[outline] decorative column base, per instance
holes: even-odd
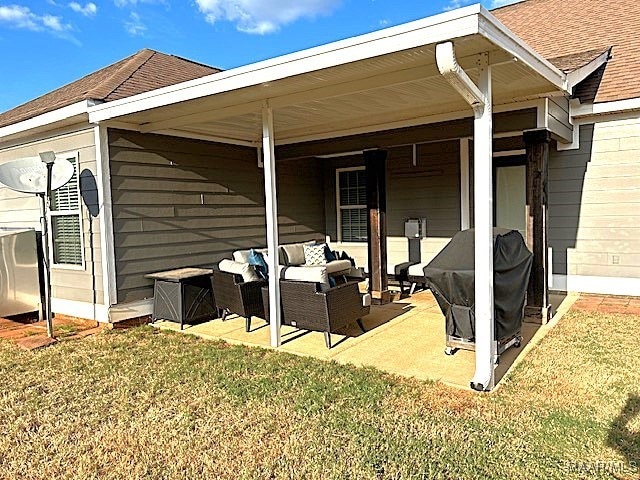
[[[372,304],[378,305],[382,305],[387,304],[391,302],[391,297],[390,290],[385,290],[381,291],[370,291],[372,302]]]

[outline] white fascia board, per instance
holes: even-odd
[[[565,92],[570,93],[566,74],[556,67],[530,47],[525,42],[510,31],[507,27],[488,11],[484,7],[480,7],[479,26],[479,33],[499,47],[512,55],[518,61],[523,63],[543,77],[557,88]]]
[[[610,57],[610,50],[608,49],[590,62],[583,66],[567,74],[568,84],[572,91],[575,86],[584,80],[596,70],[608,61]]]
[[[576,105],[573,103],[570,104],[570,114],[571,118],[576,118],[593,116],[640,110],[640,97],[623,100],[591,104],[586,104]]]
[[[33,129],[41,127],[74,117],[84,114],[87,114],[89,107],[93,105],[93,101],[84,100],[79,102],[42,114],[32,118],[0,128],[0,139]]]
[[[437,43],[478,33],[478,15],[483,9],[478,4],[454,10],[409,23],[317,47],[249,65],[217,73],[194,80],[92,107],[89,113],[90,122],[97,122],[145,110],[248,87],[261,85],[264,89],[264,98],[269,97],[268,83],[285,78],[375,57],[404,50]]]

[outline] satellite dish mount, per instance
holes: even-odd
[[[56,156],[53,151],[39,152],[39,158],[29,158],[12,161],[0,165],[0,182],[9,188],[16,191],[35,194],[40,197],[41,211],[42,245],[45,282],[45,313],[48,337],[53,338],[53,332],[51,302],[51,282],[49,252],[49,236],[47,218],[51,208],[51,192],[56,190],[65,185],[74,175],[74,166],[66,160],[56,161]]]

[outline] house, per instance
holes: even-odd
[[[371,293],[381,302],[387,297],[387,273],[410,256],[403,225],[407,218],[427,218],[426,236],[417,245],[421,259],[428,262],[459,229],[476,227],[476,279],[492,278],[492,225],[521,230],[535,255],[526,311],[531,320],[544,323],[549,316],[548,289],[632,295],[640,291],[640,221],[633,208],[640,204],[640,85],[632,79],[640,62],[635,28],[640,20],[640,5],[629,2],[615,29],[610,27],[608,6],[592,0],[529,0],[489,12],[478,4],[372,33],[222,72],[147,50],[0,116],[0,162],[51,150],[75,163],[80,178],[67,189],[68,204],[51,218],[54,238],[53,307],[55,312],[113,322],[150,313],[153,289],[145,274],[174,267],[213,264],[236,249],[324,237],[369,268]],[[476,382],[490,386],[494,354],[492,282],[476,281]],[[37,202],[3,189],[0,195],[0,226],[37,226]],[[100,207],[95,221],[79,199],[84,170],[87,181],[94,176]],[[272,345],[280,345],[278,320],[271,322]],[[278,282],[271,280],[271,306],[278,305]]]

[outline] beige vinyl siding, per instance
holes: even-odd
[[[101,244],[99,218],[91,218],[85,204],[81,201],[84,260],[83,266],[69,268],[52,266],[52,297],[66,300],[90,303],[104,304],[101,257]],[[49,150],[59,153],[79,153],[79,176],[90,173],[95,179],[96,171],[96,157],[93,129],[86,129],[10,148],[0,151],[0,163],[27,157],[38,157],[38,153]],[[40,231],[40,206],[36,196],[14,192],[5,187],[0,187],[0,228],[34,228]],[[81,190],[86,189],[88,182],[81,182]],[[74,316],[73,311],[59,312]]]
[[[256,149],[173,137],[109,130],[118,304],[139,300],[153,296],[152,281],[143,276],[148,273],[188,266],[210,266],[231,255],[234,250],[266,245],[263,169],[259,168]],[[322,171],[317,160],[301,160],[296,162],[279,162],[277,166],[280,236],[280,243],[323,237],[324,211],[322,188]]]
[[[580,126],[580,149],[558,152],[552,150],[549,173],[549,243],[553,250],[553,274],[567,275],[640,278],[640,117],[633,119],[604,121]]]

